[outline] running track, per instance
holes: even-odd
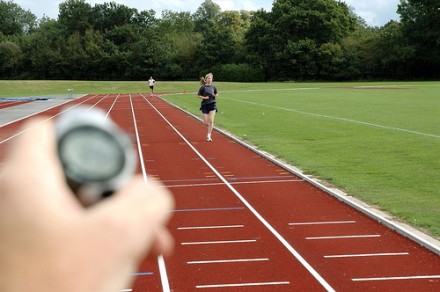
[[[7,100],[3,101],[0,97],[0,109],[11,107],[12,107],[23,104],[31,102],[32,101],[28,101],[12,100]]]
[[[137,94],[88,95],[35,115],[44,115],[49,119],[54,118],[62,111],[79,104],[105,109],[115,121],[132,134],[141,159],[138,170],[146,179],[157,178],[171,190],[176,200],[176,206],[169,227],[176,240],[175,253],[169,258],[145,259],[135,275],[135,286],[122,291],[364,291],[440,291],[440,259],[439,255],[400,235],[299,177],[220,133],[214,132],[212,143],[204,142],[205,128],[200,122],[158,98]],[[4,150],[20,132],[23,120],[18,120],[0,127],[0,163],[3,158]]]

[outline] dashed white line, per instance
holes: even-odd
[[[252,259],[238,259],[222,260],[196,261],[188,261],[187,264],[202,264],[221,263],[227,263],[250,262],[269,261],[269,258],[256,258]]]
[[[253,243],[257,241],[258,240],[251,239],[253,240],[239,240],[221,241],[214,241],[196,242],[182,242],[181,245],[200,245],[219,244],[226,244],[245,243]]]
[[[284,282],[271,282],[251,283],[247,283],[229,284],[225,284],[205,285],[198,285],[195,287],[199,289],[206,288],[220,288],[237,287],[241,287],[260,286],[281,285],[288,285],[291,283],[286,281]]]
[[[343,236],[330,236],[312,237],[306,237],[307,240],[313,240],[330,239],[343,239],[360,238],[374,238],[381,237],[381,235],[347,235]]]
[[[308,225],[317,225],[334,224],[353,224],[357,222],[355,221],[323,221],[321,222],[299,222],[289,223],[287,224],[291,226]]]
[[[367,278],[353,278],[352,281],[358,281],[356,282],[367,281],[386,281],[405,280],[424,279],[440,279],[440,275],[427,275],[425,276],[412,276],[392,277],[387,277]]]
[[[323,257],[325,258],[342,258],[361,257],[371,257],[390,256],[398,256],[409,255],[409,253],[407,252],[402,252],[398,253],[381,253],[363,254],[355,254],[337,255],[327,255]]]

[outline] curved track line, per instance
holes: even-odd
[[[188,141],[159,111],[144,95],[142,95],[149,104],[163,119],[183,140],[200,158],[217,176],[239,199],[258,219],[287,249],[313,276],[327,291],[335,291],[319,274],[281,235],[276,229],[271,226],[267,220],[260,215],[257,211],[227,180],[210,162]]]

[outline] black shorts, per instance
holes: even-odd
[[[149,86],[150,89],[154,89],[154,86]]]
[[[203,114],[209,114],[210,112],[215,110],[217,112],[216,104],[214,101],[213,103],[205,104],[206,105],[201,105],[200,110],[201,110]]]

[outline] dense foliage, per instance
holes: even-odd
[[[91,5],[84,0],[66,0],[59,5],[58,19],[37,18],[30,11],[26,11],[12,1],[0,0],[0,79],[132,80],[144,80],[153,74],[157,80],[186,80],[198,78],[202,73],[213,71],[217,80],[232,81],[310,80],[429,79],[440,78],[440,2],[424,0],[401,0],[398,10],[402,22],[391,21],[382,27],[370,27],[347,6],[344,1],[330,0],[275,0],[271,11],[224,11],[211,0],[204,1],[195,13],[164,11],[159,18],[154,10],[142,11],[113,2]]]

